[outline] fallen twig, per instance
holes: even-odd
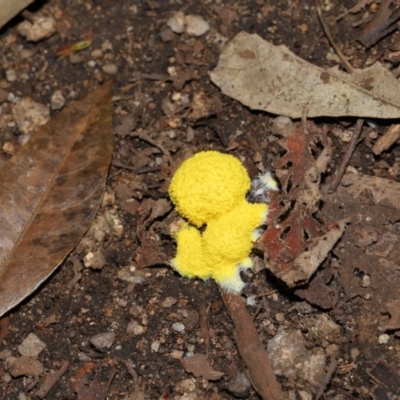
[[[332,358],[328,367],[328,370],[321,384],[317,394],[315,398],[315,400],[319,400],[321,396],[322,396],[326,389],[326,388],[330,381],[334,372],[335,372],[338,362],[336,359]]]
[[[69,361],[65,361],[58,370],[47,375],[43,383],[39,389],[36,393],[35,396],[41,399],[45,398],[48,393],[56,384],[61,378],[68,369],[70,365]]]
[[[389,127],[389,128],[386,133],[377,140],[374,145],[372,149],[373,153],[376,155],[378,155],[387,150],[395,143],[399,140],[400,136],[400,125],[398,124],[394,124]]]
[[[253,386],[263,400],[281,400],[285,399],[284,394],[271,366],[263,344],[253,323],[253,321],[247,310],[243,300],[239,295],[226,292],[220,288],[222,298],[235,327],[234,337],[240,354],[248,369]]]
[[[400,18],[400,11],[393,6],[393,0],[384,0],[381,4],[379,9],[372,20],[365,26],[358,39],[364,46],[368,48],[372,46],[376,43],[381,39],[398,28],[395,22]]]
[[[325,34],[327,37],[331,45],[343,63],[346,69],[349,73],[353,73],[354,69],[348,61],[338,46],[334,41],[327,24],[325,22],[322,16],[321,7],[317,4],[316,8],[319,19]]]
[[[332,193],[336,190],[347,167],[349,163],[358,141],[364,123],[364,119],[358,119],[353,133],[351,141],[342,160],[341,164],[335,176],[333,181],[330,186],[328,192]],[[331,45],[334,49],[344,65],[348,73],[353,73],[354,69],[343,54],[337,45],[334,41],[329,29],[322,16],[322,12],[318,4],[317,7],[317,13],[325,34],[327,37]]]
[[[128,362],[126,362],[126,367],[127,365],[128,370],[132,377],[134,381],[134,392],[130,395],[124,396],[126,397],[122,400],[143,400],[145,399],[145,395],[143,391],[141,390],[139,382],[138,376],[132,365],[132,363]]]
[[[199,310],[200,322],[200,326],[201,334],[203,338],[205,346],[205,354],[208,355],[210,339],[209,338],[209,332],[208,323],[207,318],[208,320],[208,315],[209,307],[206,307],[204,303],[203,302],[200,306]]]
[[[338,21],[340,20],[350,13],[356,13],[358,12],[374,1],[372,0],[360,0],[356,5],[349,9],[348,10],[337,17],[336,16],[336,21]]]
[[[345,154],[343,158],[340,166],[335,176],[333,181],[330,186],[328,192],[333,193],[337,188],[345,171],[353,153],[358,141],[364,123],[364,119],[358,119],[350,142]]]
[[[174,166],[174,163],[170,153],[165,147],[156,141],[150,138],[150,133],[152,132],[145,132],[133,131],[135,132],[131,132],[130,136],[132,137],[136,137],[146,142],[159,149],[163,154],[171,167]]]

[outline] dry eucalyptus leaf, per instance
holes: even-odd
[[[85,98],[70,105],[32,136],[28,143],[17,152],[1,171],[0,184],[0,316],[16,305],[35,290],[54,270],[77,244],[88,228],[99,207],[102,198],[113,149],[113,134],[111,120],[111,105],[112,85],[111,81],[91,93]]]
[[[281,195],[277,195],[272,198],[269,205],[268,225],[259,243],[259,248],[263,250],[265,266],[280,279],[290,287],[306,284],[324,260],[342,235],[347,222],[346,218],[336,219],[323,219],[318,216],[321,198],[319,187],[322,174],[331,159],[331,143],[325,128],[321,129],[309,122],[306,130],[302,127],[294,131],[288,136],[278,140],[279,144],[286,152],[274,161],[274,167],[281,186]]]
[[[309,63],[293,54],[284,46],[275,46],[256,35],[241,32],[228,44],[221,54],[217,67],[210,73],[211,79],[224,93],[252,109],[262,110],[275,114],[299,119],[307,106],[307,117],[333,116],[354,116],[366,118],[400,118],[400,86],[392,74],[378,62],[365,70],[357,70],[352,74],[341,72],[337,67],[325,70]]]
[[[34,1],[35,0],[12,0],[14,1],[6,0],[0,0],[0,28],[4,26],[4,25],[21,11]]]

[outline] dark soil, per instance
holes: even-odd
[[[114,120],[115,149],[104,201],[94,226],[76,249],[38,290],[9,314],[9,331],[0,349],[1,360],[8,355],[18,356],[18,347],[32,331],[48,346],[37,358],[45,366],[34,389],[28,388],[33,378],[10,376],[4,361],[0,363],[0,399],[34,399],[46,376],[68,361],[71,365],[47,395],[46,399],[209,399],[260,398],[252,387],[244,385],[235,390],[232,385],[239,372],[247,371],[236,347],[232,324],[214,281],[189,280],[176,274],[167,263],[175,254],[175,243],[168,230],[177,217],[170,204],[165,202],[170,175],[165,163],[169,154],[177,165],[190,155],[205,149],[214,149],[237,155],[253,177],[259,172],[259,166],[270,169],[281,150],[271,132],[274,115],[252,111],[224,95],[210,81],[208,72],[215,67],[224,44],[241,31],[255,33],[276,45],[283,44],[300,57],[321,67],[330,67],[340,63],[324,34],[312,0],[279,1],[237,0],[230,2],[158,0],[119,2],[102,0],[39,1],[30,9],[36,13],[55,16],[58,33],[38,43],[28,42],[17,33],[17,25],[24,19],[18,16],[0,31],[2,70],[0,116],[0,163],[4,164],[19,147],[21,133],[13,121],[11,107],[15,97],[31,97],[39,103],[49,104],[55,91],[60,90],[69,104],[110,79],[114,80]],[[252,254],[257,268],[244,274],[246,296],[256,295],[257,304],[247,308],[265,345],[281,330],[302,332],[306,349],[325,356],[326,368],[317,372],[322,379],[313,382],[295,372],[278,378],[289,399],[312,399],[321,391],[324,399],[383,399],[400,397],[398,389],[388,388],[386,377],[400,366],[400,343],[396,331],[383,332],[382,327],[389,316],[383,304],[373,308],[378,314],[364,316],[372,300],[358,291],[352,296],[345,296],[339,268],[332,267],[337,292],[342,301],[325,310],[301,299],[264,268],[261,254]],[[356,40],[365,23],[356,24],[373,16],[379,6],[373,3],[336,21],[337,17],[357,2],[325,1],[322,12],[335,40],[354,67],[361,68],[384,59],[396,44],[396,34],[388,36],[368,50]],[[398,166],[400,147],[396,145],[378,157],[371,152],[372,139],[368,137],[358,144],[349,164],[364,174],[380,176],[396,181],[400,174]],[[178,11],[202,16],[210,25],[210,31],[198,37],[173,33],[167,26],[167,20]],[[333,129],[353,129],[356,119],[315,120],[317,127],[328,126],[332,140],[334,155],[325,182],[335,173],[348,144],[332,134]],[[214,381],[195,376],[184,369],[183,360],[188,352],[207,354],[212,368],[223,373],[222,378]],[[60,59],[54,56],[62,46],[82,40],[90,29],[93,34],[92,44],[85,50]],[[329,317],[340,331],[340,338],[322,337],[312,330],[322,315]],[[95,334],[114,332],[116,337],[109,350],[98,350],[89,341]],[[83,261],[89,250],[103,252],[107,262],[98,269],[83,267]],[[205,95],[206,111],[195,116],[192,99],[201,92]],[[349,256],[346,267],[362,280],[364,273]],[[153,208],[161,204],[166,208],[154,219],[146,219]],[[374,120],[376,133],[383,133],[389,124]],[[333,358],[337,366],[330,375],[327,367]],[[16,79],[5,79],[10,70],[15,71]],[[377,367],[385,369],[382,375],[370,371]],[[132,375],[132,368],[137,372],[138,383]],[[378,384],[384,389],[372,394]],[[387,369],[377,362],[385,359]],[[262,148],[261,160],[256,158]]]

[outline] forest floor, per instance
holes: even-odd
[[[96,218],[84,239],[40,288],[8,314],[8,332],[0,348],[0,398],[9,400],[46,399],[181,399],[259,399],[246,365],[237,349],[233,323],[214,281],[183,278],[168,265],[177,248],[171,231],[178,218],[167,193],[174,166],[199,151],[212,149],[232,154],[242,161],[252,178],[268,169],[274,173],[281,189],[273,208],[286,207],[279,238],[290,247],[300,235],[301,250],[310,249],[320,227],[325,234],[343,220],[339,237],[330,245],[325,258],[300,287],[286,283],[280,268],[265,256],[269,243],[266,235],[251,255],[255,267],[242,273],[246,286],[242,294],[256,330],[268,353],[273,368],[286,399],[400,399],[400,315],[399,210],[400,147],[395,141],[379,152],[375,146],[394,121],[369,118],[364,124],[341,183],[333,193],[327,193],[357,127],[357,116],[285,119],[269,112],[254,111],[223,93],[209,78],[224,48],[240,31],[255,34],[275,45],[283,45],[300,58],[323,69],[343,65],[324,32],[313,1],[236,0],[231,2],[142,0],[113,2],[105,0],[37,1],[28,9],[35,15],[55,18],[55,34],[36,42],[30,42],[17,31],[24,18],[20,14],[0,30],[2,75],[0,79],[0,168],[7,168],[7,162],[27,138],[12,108],[25,97],[49,108],[51,119],[66,104],[80,98],[110,79],[114,81],[113,106],[114,152],[103,203]],[[388,2],[368,2],[347,13],[357,2],[327,0],[321,3],[322,16],[334,40],[353,68],[364,68],[378,61],[398,75],[400,35],[395,30],[367,48],[358,39],[367,25]],[[326,149],[330,157],[313,186],[312,223],[301,213],[303,227],[294,228],[296,210],[295,188],[304,188],[306,166],[311,166]],[[11,356],[18,358],[20,344],[37,338],[32,347],[44,347],[34,358],[37,374],[21,364],[22,374],[12,374],[6,361]],[[55,56],[63,46],[88,40],[89,47],[62,57]],[[291,155],[291,163],[284,166],[293,178],[288,184],[279,163],[285,153]],[[46,376],[61,370],[50,390],[44,388]],[[197,14],[200,27],[193,21],[181,26],[179,18]],[[307,137],[302,153],[290,146]],[[192,354],[204,357],[194,366],[188,362]],[[388,16],[383,15],[377,33],[383,31]],[[283,141],[291,132],[295,136],[291,144]],[[317,230],[307,230],[308,224],[319,224]],[[91,266],[88,258],[89,252],[96,257]],[[292,160],[304,160],[301,168]]]

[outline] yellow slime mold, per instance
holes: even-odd
[[[195,227],[188,224],[176,234],[177,248],[177,254],[171,263],[174,269],[184,276],[190,278],[197,277],[203,279],[212,278],[227,291],[239,293],[244,285],[239,275],[240,270],[251,267],[252,263],[249,257],[256,229],[264,222],[267,212],[267,204],[252,204],[246,201],[245,196],[250,187],[251,182],[246,170],[239,160],[232,156],[214,151],[207,151],[198,153],[184,162],[177,171],[172,179],[169,191],[170,196],[178,212],[192,224],[198,227],[207,224],[203,234]]]

